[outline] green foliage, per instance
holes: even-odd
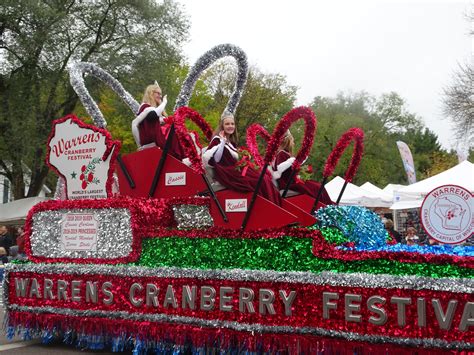
[[[410,146],[414,159],[419,179],[427,177],[434,172],[433,166],[439,163],[439,159],[435,159],[436,154],[447,154],[441,148],[434,133],[424,127],[420,119],[406,109],[404,100],[396,93],[383,94],[378,98],[373,97],[364,92],[352,94],[339,94],[334,98],[315,97],[311,105],[318,119],[318,129],[311,156],[308,163],[316,167],[316,179],[322,179],[322,169],[329,154],[342,134],[351,127],[361,127],[365,133],[363,158],[354,182],[359,185],[367,181],[382,187],[389,183],[406,184],[406,176],[396,143],[399,139]],[[333,175],[343,176],[351,158],[353,149],[351,145],[344,153]]]
[[[70,0],[48,1],[4,0],[0,5],[1,40],[0,53],[0,95],[2,99],[0,103],[0,165],[11,182],[15,200],[24,197],[24,166],[31,168],[31,181],[27,196],[36,196],[49,172],[44,163],[46,141],[50,131],[52,121],[75,110],[78,100],[69,82],[66,66],[73,60],[95,62],[121,81],[133,95],[138,95],[146,85],[156,78],[169,90],[170,96],[176,96],[180,85],[176,80],[175,72],[181,65],[180,45],[187,38],[188,22],[177,5],[169,0],[160,3],[145,0],[131,1],[74,1]],[[125,133],[125,125],[129,132],[130,111],[107,93],[102,98],[106,106],[114,107],[111,118],[107,117],[115,134],[124,139],[126,148],[130,145],[130,135]],[[97,99],[103,87],[96,81],[89,81],[89,88]]]

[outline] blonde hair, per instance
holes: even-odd
[[[4,247],[0,247],[0,256],[4,256],[7,255],[7,252],[5,248]]]
[[[214,132],[214,135],[219,135],[220,132],[224,130],[224,120],[228,118],[231,118],[236,124],[234,116],[231,112],[227,111],[224,111],[219,121],[219,125],[218,126]],[[229,141],[236,147],[238,143],[238,139],[237,126],[235,123],[235,129],[233,133],[229,136]]]
[[[393,228],[394,226],[394,224],[392,220],[391,219],[387,219],[385,223],[385,227],[389,229]]]
[[[286,151],[290,153],[290,155],[293,155],[293,151],[295,143],[294,144],[294,139],[290,131],[288,130],[287,130],[280,144],[280,145],[279,149],[282,150]]]
[[[156,91],[160,91],[158,92],[162,93],[162,91],[159,85],[155,83],[156,84],[149,85],[147,86],[143,95],[142,103],[143,102],[155,107],[159,105],[159,104],[154,98],[153,93]]]

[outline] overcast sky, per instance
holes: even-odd
[[[456,143],[452,136],[449,122],[443,119],[441,111],[442,88],[450,83],[451,75],[459,64],[472,60],[472,42],[469,36],[470,24],[465,17],[470,8],[469,1],[337,1],[295,0],[290,1],[270,0],[241,0],[229,1],[208,0],[192,1],[178,0],[191,20],[190,40],[184,47],[184,53],[192,64],[203,53],[217,44],[232,43],[242,48],[247,54],[250,64],[256,64],[262,72],[284,74],[289,84],[298,87],[298,105],[308,104],[316,95],[334,97],[338,91],[365,91],[375,96],[392,91],[399,93],[406,101],[410,111],[422,117],[426,125],[438,135],[440,143],[446,148],[455,147]]]

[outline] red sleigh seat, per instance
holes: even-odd
[[[122,161],[135,184],[135,188],[131,187],[122,169],[117,168],[117,174],[119,182],[120,194],[133,197],[148,197],[155,173],[163,151],[157,147],[152,147],[123,156]],[[157,198],[165,198],[194,196],[206,191],[207,187],[202,177],[180,161],[169,154],[166,159],[162,173],[152,197]],[[248,206],[252,193],[242,193],[225,189],[216,192],[216,196],[224,210],[228,210],[227,214],[228,222],[224,221],[214,201],[212,201],[210,212],[214,220],[214,225],[226,228],[237,229],[241,227],[245,214],[244,206],[239,207],[239,203]],[[255,206],[245,230],[253,230],[263,228],[275,228],[299,222],[298,217],[283,208],[278,206],[262,197],[257,195]]]
[[[162,150],[157,147],[152,147],[129,154],[122,157],[123,162],[136,186],[133,189],[128,182],[121,168],[117,168],[117,174],[119,181],[120,194],[133,197],[148,197],[155,173],[158,164],[162,155]],[[173,156],[168,155],[165,162],[162,172],[155,190],[151,197],[160,198],[165,198],[194,196],[207,188],[201,176]]]

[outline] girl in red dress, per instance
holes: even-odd
[[[260,173],[252,169],[247,169],[245,176],[240,172],[236,165],[239,159],[238,151],[236,147],[237,143],[237,135],[234,117],[231,113],[225,112],[222,116],[218,127],[215,132],[213,137],[203,156],[204,163],[214,168],[214,175],[216,180],[224,186],[230,189],[242,192],[254,192]],[[279,193],[273,184],[269,176],[266,174],[260,188],[259,194],[277,205],[281,205],[281,198]]]
[[[136,117],[132,122],[132,132],[139,150],[153,146],[157,146],[163,149],[171,127],[165,120],[166,115],[165,108],[167,101],[167,97],[162,95],[162,90],[156,81],[155,84],[147,86],[144,93],[142,103]],[[183,150],[178,141],[175,134],[168,152],[177,158],[181,160],[184,156]]]
[[[296,158],[292,156],[294,147],[294,138],[288,130],[283,138],[272,166],[272,170],[273,178],[281,191],[285,188],[292,174],[293,170],[292,165]],[[288,189],[316,198],[321,187],[320,183],[313,180],[302,181],[294,177]],[[319,201],[325,204],[333,204],[326,190],[323,188]]]

